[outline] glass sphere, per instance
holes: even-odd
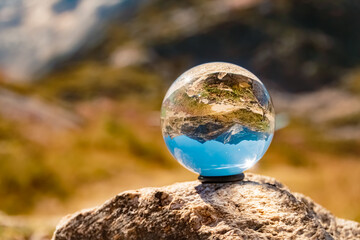
[[[239,174],[251,167],[264,155],[270,144],[273,137],[275,123],[274,119],[275,115],[272,102],[268,92],[261,81],[254,74],[243,68],[233,64],[221,62],[215,62],[199,65],[187,71],[177,78],[167,92],[163,101],[161,111],[161,123],[162,133],[166,144],[172,155],[186,168],[203,176],[226,176]]]

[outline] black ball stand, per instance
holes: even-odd
[[[244,173],[239,174],[226,176],[204,176],[200,175],[198,178],[198,180],[202,183],[224,183],[229,182],[242,181],[244,178],[245,177]]]

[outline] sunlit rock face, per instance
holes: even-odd
[[[203,176],[223,176],[239,174],[251,167],[264,155],[272,140],[274,129],[274,111],[271,99],[265,87],[257,77],[245,69],[233,64],[218,62],[199,65],[189,70],[180,76],[169,89],[164,99],[161,112],[162,133],[167,146],[174,157],[183,165],[189,169]]]
[[[101,205],[91,209],[86,209],[66,217],[57,225],[53,240],[104,239],[139,239],[143,240],[166,239],[198,239],[202,240],[215,239],[219,240],[258,239],[268,239],[272,240],[285,239],[313,239],[330,240],[334,239],[349,240],[360,239],[360,223],[338,218],[309,198],[301,194],[291,192],[287,187],[272,178],[246,173],[243,181],[232,183],[214,183],[202,184],[198,181],[185,182],[159,188],[148,188],[127,191],[119,194]]]

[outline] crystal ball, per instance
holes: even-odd
[[[243,68],[233,64],[221,62],[214,62],[196,66],[179,76],[171,86],[164,97],[161,110],[161,125],[163,137],[168,148],[177,161],[190,170],[203,176],[210,177],[227,176],[239,174],[251,167],[263,157],[271,142],[274,134],[275,116],[273,105],[269,94],[262,82],[254,74]]]

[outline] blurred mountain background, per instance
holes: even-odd
[[[278,130],[266,155],[251,171],[274,177],[288,185],[292,190],[304,193],[340,217],[360,221],[360,14],[360,2],[355,0],[308,1],[304,0],[196,0],[176,1],[154,0],[148,1],[130,0],[1,0],[0,5],[0,212],[0,239],[48,239],[61,215],[95,205],[121,191],[140,187],[165,185],[177,181],[191,180],[197,177],[180,166],[169,154],[163,142],[160,130],[159,110],[166,90],[179,75],[192,66],[211,61],[223,61],[235,63],[255,73],[265,84],[274,100]]]

